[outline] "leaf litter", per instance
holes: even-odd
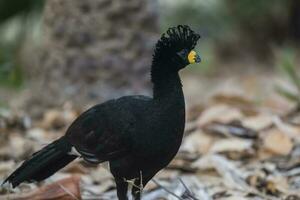
[[[219,94],[212,98],[208,105],[198,105],[191,110],[191,114],[187,121],[186,132],[182,145],[178,154],[168,167],[157,174],[153,180],[146,186],[143,196],[143,200],[174,200],[178,199],[191,200],[258,200],[262,199],[271,200],[296,200],[300,199],[300,117],[300,113],[287,109],[278,111],[274,108],[275,102],[264,102],[259,105],[242,96]],[[4,180],[9,173],[19,165],[21,161],[50,141],[62,135],[70,123],[81,112],[75,109],[68,103],[60,109],[47,109],[41,119],[33,119],[22,113],[16,113],[10,110],[0,111],[0,179]],[[97,166],[88,164],[78,158],[77,160],[50,178],[40,183],[24,184],[14,190],[7,186],[0,189],[0,199],[46,199],[57,200],[80,199],[117,199],[114,182],[106,164]]]

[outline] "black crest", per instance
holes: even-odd
[[[178,52],[184,49],[186,49],[190,52],[195,47],[200,37],[200,35],[191,30],[189,26],[185,25],[178,25],[177,27],[173,27],[168,29],[166,33],[162,34],[161,38],[160,39],[157,43],[155,49],[154,57],[165,55],[170,55],[174,53]]]

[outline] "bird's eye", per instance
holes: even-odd
[[[186,58],[188,54],[188,52],[185,48],[184,50],[182,50],[176,54],[183,60],[184,60],[188,59]]]

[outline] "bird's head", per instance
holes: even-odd
[[[166,33],[162,34],[161,39],[157,42],[154,54],[153,62],[159,62],[163,64],[170,69],[167,70],[174,70],[178,71],[183,68],[190,64],[197,63],[201,62],[201,58],[194,50],[195,47],[200,37],[200,35],[191,30],[189,26],[184,25],[180,25],[176,27],[169,28]]]

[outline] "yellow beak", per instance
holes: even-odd
[[[201,61],[201,59],[199,55],[193,50],[188,54],[188,60],[190,64],[196,63],[200,63]]]

